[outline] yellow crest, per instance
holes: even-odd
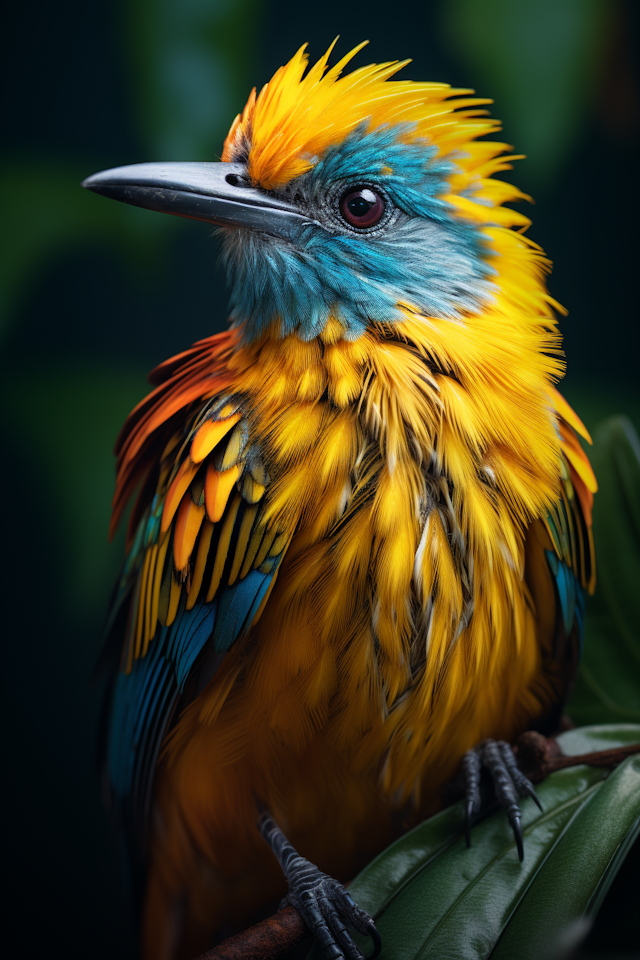
[[[499,123],[486,116],[486,111],[478,108],[492,101],[459,95],[472,94],[471,90],[453,89],[449,84],[389,80],[411,61],[395,61],[361,67],[343,76],[343,69],[367,43],[360,43],[328,71],[328,61],[336,40],[325,53],[305,74],[308,62],[304,44],[286,65],[280,68],[258,94],[253,90],[242,114],[236,117],[225,142],[222,160],[232,160],[241,155],[247,158],[249,173],[253,183],[269,190],[280,186],[308,171],[330,145],[341,142],[355,128],[364,123],[371,129],[387,124],[407,124],[412,127],[410,136],[429,139],[444,154],[468,150],[475,138],[499,130]],[[493,158],[508,148],[503,144],[481,144],[484,159]]]

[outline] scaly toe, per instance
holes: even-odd
[[[480,810],[480,779],[482,768],[486,769],[491,777],[497,802],[506,810],[512,828],[520,862],[524,859],[523,837],[521,823],[521,811],[518,802],[519,798],[530,796],[542,811],[542,806],[531,783],[518,767],[516,759],[510,746],[504,741],[485,740],[464,755],[461,766],[465,787],[465,836],[467,847],[471,846],[471,828],[473,816]]]

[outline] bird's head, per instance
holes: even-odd
[[[528,224],[527,218],[501,205],[522,195],[513,186],[489,177],[507,166],[504,144],[476,140],[498,127],[479,107],[486,102],[443,84],[390,80],[406,63],[396,62],[363,67],[343,76],[343,70],[363,43],[328,70],[329,50],[306,74],[307,58],[303,47],[256,95],[255,90],[228,132],[221,163],[147,163],[118,168],[90,177],[83,184],[90,189],[136,205],[216,223],[224,230],[224,259],[231,288],[231,315],[249,337],[295,334],[309,340],[320,333],[331,316],[343,327],[345,339],[356,339],[372,324],[400,321],[407,309],[418,315],[455,320],[477,312],[494,297],[501,250],[496,230]]]

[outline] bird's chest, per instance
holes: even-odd
[[[295,530],[252,642],[253,659],[241,687],[255,708],[255,723],[295,757],[312,748],[376,763],[384,755],[390,757],[389,790],[404,782],[406,770],[423,764],[416,745],[439,742],[430,725],[434,716],[453,717],[479,699],[468,683],[468,664],[476,660],[490,671],[503,639],[515,631],[512,610],[521,602],[518,567],[497,537],[509,524],[498,512],[495,489],[478,479],[484,453],[459,433],[460,418],[449,416],[441,400],[444,385],[435,382],[421,356],[397,343],[358,343],[312,353],[299,366],[283,363],[259,377],[254,366],[249,367],[256,434],[271,480],[266,511],[268,520]],[[489,554],[492,536],[499,546]],[[482,585],[473,573],[482,570]],[[481,526],[477,517],[492,519]]]
[[[437,470],[432,453],[419,440],[420,431],[402,417],[393,393],[379,394],[368,407],[366,400],[339,407],[334,403],[292,404],[281,418],[279,436],[285,440],[270,464],[276,478],[270,511],[290,511],[296,502],[297,529],[282,566],[274,593],[260,629],[270,636],[270,649],[278,651],[268,669],[278,671],[278,683],[290,679],[289,705],[276,708],[289,715],[292,703],[325,717],[349,704],[349,713],[360,717],[353,730],[363,729],[389,710],[423,672],[434,601],[438,603],[436,580],[447,593],[445,619],[453,640],[471,609],[471,589],[468,559],[456,519],[450,482]]]

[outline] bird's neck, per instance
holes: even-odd
[[[346,408],[354,404],[359,405],[370,379],[372,366],[381,369],[385,367],[386,345],[395,340],[392,328],[374,327],[355,339],[347,339],[344,328],[331,318],[320,335],[310,340],[303,340],[295,333],[282,337],[271,331],[259,339],[243,341],[230,360],[229,366],[258,406],[284,406],[294,403],[316,403],[325,399],[335,407]],[[388,388],[393,389],[393,383],[390,379]]]

